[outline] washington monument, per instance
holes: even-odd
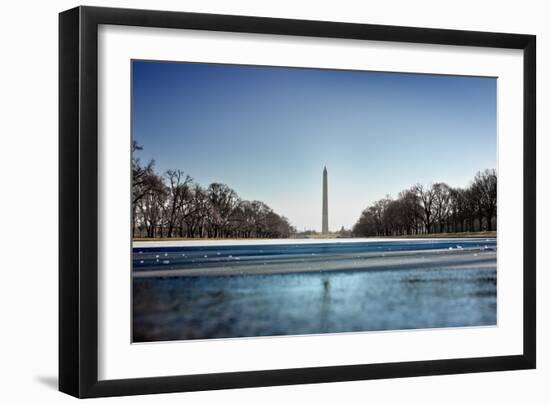
[[[324,234],[328,234],[329,230],[328,229],[328,199],[327,176],[327,170],[325,165],[323,172],[323,196],[322,219],[322,233]]]

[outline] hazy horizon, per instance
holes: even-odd
[[[433,75],[191,63],[134,61],[132,67],[133,139],[144,147],[138,155],[143,162],[154,159],[158,173],[178,167],[204,187],[215,181],[227,184],[244,199],[263,201],[290,221],[300,231],[307,229],[321,231],[322,172],[325,165],[328,172],[329,227],[332,232],[343,226],[350,229],[366,206],[388,194],[396,197],[398,192],[417,183],[445,182],[452,186],[467,186],[479,169],[496,168],[496,78]]]

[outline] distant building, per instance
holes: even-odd
[[[323,234],[327,234],[329,233],[328,224],[328,195],[327,174],[327,170],[325,165],[323,172],[323,200],[322,205],[323,203],[322,210],[322,232]]]

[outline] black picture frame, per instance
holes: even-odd
[[[463,31],[302,20],[142,10],[86,7],[78,7],[59,14],[59,322],[59,387],[61,391],[80,398],[283,385],[494,371],[536,368],[536,132],[536,37],[532,35]],[[284,35],[350,39],[518,49],[523,50],[524,69],[523,110],[523,182],[523,217],[524,221],[523,244],[523,355],[457,359],[272,370],[99,381],[98,376],[98,161],[98,28],[100,24]]]

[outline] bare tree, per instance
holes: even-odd
[[[496,171],[487,169],[488,170],[481,171],[477,173],[474,179],[473,188],[475,189],[479,199],[480,212],[484,215],[486,220],[487,230],[492,230],[492,220],[495,215],[496,217],[497,201],[497,178]]]
[[[189,196],[189,189],[192,182],[192,178],[184,173],[182,170],[176,169],[174,170],[169,170],[165,173],[165,177],[168,181],[168,204],[166,221],[167,219],[167,237],[172,237],[177,223],[182,221],[179,216],[183,213],[182,209]]]
[[[166,199],[168,192],[167,188],[160,177],[155,175],[147,176],[147,184],[148,190],[139,201],[137,205],[140,213],[143,220],[143,224],[146,230],[147,237],[152,237],[163,236],[163,221],[165,213]]]
[[[234,190],[224,184],[218,183],[212,183],[208,188],[208,197],[210,205],[210,213],[208,218],[210,226],[210,233],[211,237],[227,237],[226,231],[229,226],[231,214],[239,202],[238,196]]]
[[[187,230],[187,237],[204,237],[206,219],[210,211],[208,195],[206,191],[199,185],[195,184],[191,191],[190,198],[182,207],[182,213],[181,217],[182,221],[180,225],[180,233],[183,237],[183,228],[185,223]]]
[[[497,179],[495,170],[485,170],[477,173],[472,183],[465,189],[450,187],[446,184],[441,182],[426,187],[421,184],[416,184],[411,188],[400,192],[395,200],[387,196],[377,201],[363,210],[352,230],[353,236],[372,236],[417,234],[437,232],[456,232],[484,230],[484,220],[489,231],[493,229],[492,222],[496,219],[497,199]],[[476,227],[476,218],[478,223]]]
[[[439,229],[439,232],[444,232],[450,212],[451,207],[450,200],[451,197],[450,188],[447,184],[443,183],[437,183],[432,186],[433,194],[433,201],[432,206],[433,210],[434,220],[438,225]]]
[[[151,189],[155,182],[152,177],[154,177],[154,160],[152,160],[146,165],[142,167],[140,160],[136,155],[138,150],[139,151],[143,149],[135,140],[132,143],[132,220],[132,234],[136,233],[135,232],[137,220],[137,207],[140,202]]]
[[[398,196],[398,200],[400,201],[400,209],[403,222],[406,228],[406,234],[417,234],[419,230],[419,226],[421,218],[421,209],[418,197],[413,189],[408,189],[400,192]]]
[[[426,232],[431,234],[434,212],[434,207],[435,191],[432,185],[426,188],[420,184],[416,184],[413,189],[418,199],[422,214],[421,217],[424,223]]]
[[[135,154],[142,147],[133,142],[132,170],[133,180],[132,186],[133,234],[148,237],[233,237],[290,237],[295,231],[286,218],[277,214],[265,203],[258,201],[242,201],[236,192],[225,184],[213,183],[206,189],[193,182],[192,178],[179,169],[168,170],[162,177],[155,173],[153,160],[144,168]]]
[[[450,188],[450,219],[452,222],[452,228],[454,232],[460,232],[464,231],[464,225],[466,218],[467,207],[466,202],[465,190],[458,188]]]

